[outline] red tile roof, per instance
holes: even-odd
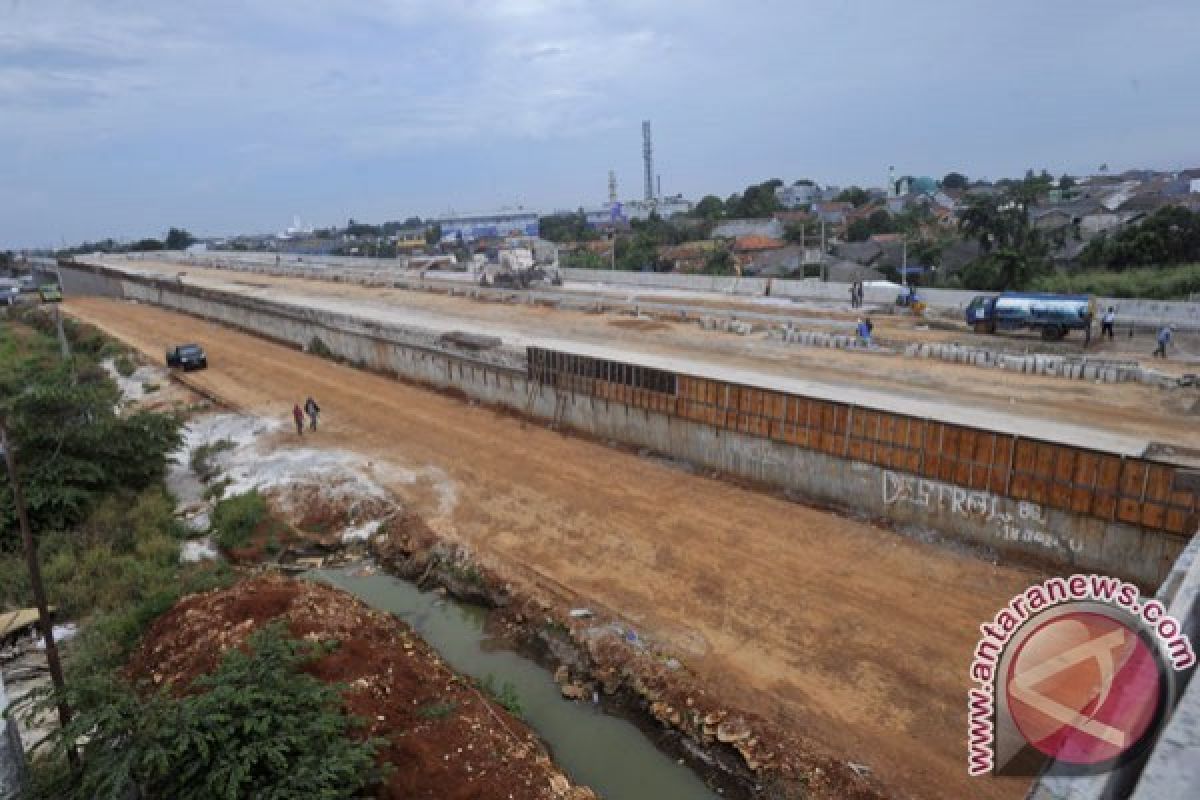
[[[735,238],[734,246],[734,250],[738,252],[760,251],[777,249],[782,247],[786,244],[781,240],[765,236],[751,235]]]

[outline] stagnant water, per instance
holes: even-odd
[[[422,592],[411,583],[383,573],[362,576],[352,574],[352,569],[314,571],[310,576],[351,592],[373,607],[396,614],[416,630],[455,670],[483,681],[490,675],[497,687],[510,683],[518,695],[523,718],[551,748],[555,760],[574,782],[589,786],[607,800],[716,800],[717,796],[691,770],[660,752],[642,731],[628,721],[607,715],[590,704],[565,700],[549,671],[515,652],[488,648],[488,636],[483,632],[487,609],[460,603],[432,592]]]

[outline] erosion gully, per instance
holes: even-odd
[[[607,714],[592,704],[564,699],[551,673],[531,659],[498,645],[485,631],[488,609],[464,603],[439,593],[418,589],[414,584],[383,572],[367,574],[359,567],[310,571],[307,576],[350,592],[373,607],[399,616],[420,634],[454,669],[478,680],[490,680],[498,687],[508,683],[515,689],[524,719],[548,745],[556,761],[575,783],[587,785],[607,800],[715,800],[720,796],[707,787],[693,771],[668,757],[632,722]]]

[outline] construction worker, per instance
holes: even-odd
[[[317,431],[318,416],[320,412],[320,408],[313,398],[309,396],[306,401],[304,409],[310,420],[310,431]]]
[[[292,412],[298,435],[302,436],[304,429],[304,413],[299,404],[294,404],[293,410]]]
[[[1103,338],[1106,333],[1109,339],[1113,339],[1113,328],[1117,323],[1117,310],[1110,305],[1100,318],[1100,337]]]
[[[1157,335],[1157,347],[1153,355],[1159,357],[1166,359],[1166,349],[1172,338],[1172,328],[1168,325],[1164,325],[1159,331]]]
[[[857,335],[861,342],[868,347],[870,347],[871,341],[871,335],[872,325],[869,320],[859,318],[857,326]]]

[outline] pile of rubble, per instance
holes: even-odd
[[[1093,382],[1116,383],[1134,382],[1164,388],[1194,385],[1193,376],[1178,377],[1141,366],[1135,362],[1072,356],[1044,354],[1014,354],[951,343],[910,343],[902,348],[885,346],[877,342],[868,345],[857,336],[819,331],[805,331],[786,326],[773,333],[784,342],[803,346],[860,351],[903,356],[1027,374]]]

